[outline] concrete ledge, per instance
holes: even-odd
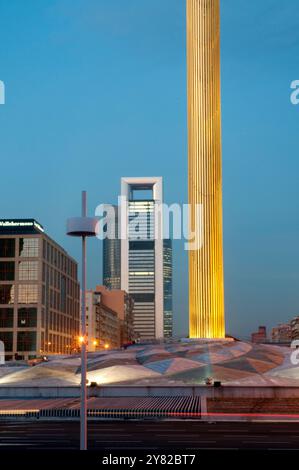
[[[263,386],[222,386],[218,388],[202,386],[129,386],[104,386],[89,388],[88,391],[90,397],[142,397],[165,396],[199,396],[209,398],[299,398],[299,387]],[[0,386],[0,398],[77,398],[81,395],[79,386],[57,387],[21,387]]]

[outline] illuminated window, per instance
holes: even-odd
[[[36,261],[23,261],[19,262],[19,280],[38,280],[38,262]]]
[[[14,303],[14,285],[10,285],[12,284],[8,285],[0,285],[0,304],[10,304]]]
[[[18,309],[18,327],[28,328],[29,327],[36,327],[37,325],[37,309],[35,308],[20,308],[22,309]]]
[[[25,284],[23,285],[19,285],[18,292],[18,303],[23,304],[30,304],[37,303],[38,301],[38,286],[36,285],[29,285]]]
[[[38,257],[39,239],[37,238],[21,238],[19,241],[19,256],[22,257]]]

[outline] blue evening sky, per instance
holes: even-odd
[[[68,239],[65,234],[65,219],[80,212],[80,189],[88,190],[90,214],[100,202],[116,202],[121,176],[164,176],[165,202],[187,202],[186,70],[185,58],[185,0],[0,0],[0,79],[6,83],[6,104],[0,107],[0,217],[34,217],[44,225],[48,233],[79,260],[80,244],[78,240]],[[232,334],[246,336],[260,324],[272,326],[299,314],[299,286],[298,154],[299,108],[290,104],[290,82],[299,78],[299,13],[297,0],[222,0],[222,78],[225,278],[227,330]],[[176,334],[186,334],[188,313],[187,258],[182,242],[176,242],[174,256],[174,305]],[[101,282],[101,242],[92,240],[89,247],[89,287]]]

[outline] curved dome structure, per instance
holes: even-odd
[[[299,384],[299,369],[289,363],[290,349],[267,345],[256,345],[246,342],[223,340],[216,341],[204,340],[187,340],[174,343],[171,342],[135,345],[124,351],[117,350],[89,353],[88,360],[87,376],[89,381],[104,385],[115,384],[142,385],[202,385],[209,376],[215,380],[219,380],[224,384],[265,385],[269,384],[288,385]],[[0,385],[23,386],[55,386],[80,385],[80,356],[51,356],[48,362],[32,367],[12,367],[7,365],[0,368]]]

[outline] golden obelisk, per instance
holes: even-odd
[[[222,196],[221,128],[220,58],[220,9],[219,0],[187,0],[187,55],[188,77],[188,169],[190,215],[190,231],[197,230],[197,205],[202,205],[202,233],[203,241],[202,246],[194,250],[189,251],[189,330],[190,338],[225,338],[224,302],[223,261]]]

